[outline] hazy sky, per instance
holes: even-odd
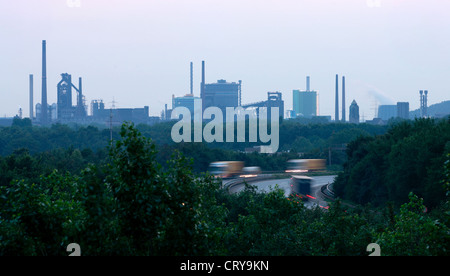
[[[317,90],[320,96],[320,114],[334,116],[334,98],[335,74],[346,75],[347,97],[347,108],[354,98],[360,106],[360,114],[369,119],[374,117],[374,105],[408,101],[412,110],[419,107],[419,90],[429,89],[429,105],[450,99],[450,0],[184,0],[0,0],[0,116],[14,116],[22,106],[24,116],[28,116],[28,75],[34,74],[35,103],[40,102],[41,82],[41,40],[47,40],[48,102],[56,103],[56,86],[62,73],[70,73],[73,79],[83,78],[83,89],[88,104],[95,99],[103,99],[108,108],[114,98],[117,107],[141,107],[149,105],[151,115],[159,115],[165,103],[171,104],[171,95],[181,96],[189,92],[189,63],[194,61],[194,93],[199,96],[202,59],[206,61],[206,77],[208,84],[224,78],[228,81],[242,80],[242,104],[265,100],[268,92],[282,91],[286,109],[292,109],[292,89],[305,89],[307,75],[311,76],[311,88]]]

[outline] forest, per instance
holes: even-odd
[[[281,171],[285,169],[285,161],[294,158],[320,158],[329,160],[331,146],[331,165],[335,165],[333,170],[341,170],[346,158],[345,152],[332,150],[336,146],[340,147],[361,136],[371,136],[384,134],[387,130],[387,126],[380,126],[365,124],[356,125],[339,123],[319,124],[305,124],[297,121],[285,120],[280,123],[280,148],[276,155],[252,154],[245,153],[246,148],[261,145],[257,143],[181,143],[177,144],[172,141],[170,133],[174,122],[165,122],[154,125],[135,125],[136,129],[145,137],[151,138],[153,143],[158,146],[157,160],[163,165],[169,160],[171,153],[175,150],[182,152],[186,157],[195,159],[194,171],[198,173],[205,172],[211,162],[227,160],[244,160],[248,166],[259,166],[266,171]],[[68,155],[81,153],[82,160],[75,158],[71,163],[83,161],[81,165],[99,162],[103,160],[111,141],[111,136],[115,140],[120,139],[120,125],[111,129],[92,126],[67,125],[55,124],[50,127],[43,127],[33,126],[30,120],[15,118],[12,127],[0,128],[0,156],[15,156],[25,151],[45,164],[48,158],[64,160]],[[74,172],[78,168],[63,167],[66,162],[55,162],[48,160],[60,168]]]
[[[334,189],[340,197],[363,205],[369,203],[379,207],[388,203],[399,205],[407,201],[409,191],[423,198],[427,208],[435,208],[445,197],[445,191],[440,181],[445,176],[441,166],[446,161],[447,155],[450,151],[450,120],[421,119],[413,121],[404,121],[394,125],[384,135],[376,136],[362,136],[350,143],[347,148],[348,159],[344,165],[344,171],[339,176],[334,184]]]
[[[137,126],[126,124],[114,129],[112,144],[109,129],[55,125],[49,128],[34,127],[25,119],[17,119],[10,128],[0,128],[0,255],[67,256],[66,246],[71,243],[79,243],[84,255],[177,256],[307,256],[338,255],[367,256],[366,246],[371,243],[379,243],[382,255],[449,255],[450,235],[450,168],[450,121],[426,119],[402,122],[387,126],[336,124],[305,125],[293,122],[285,122],[280,126],[281,152],[275,155],[245,154],[229,145],[187,144],[172,144],[165,135],[170,132],[170,123],[153,126]],[[330,144],[348,144],[347,151],[340,156],[336,165],[342,169],[333,188],[340,197],[330,203],[330,209],[308,209],[294,200],[285,197],[282,191],[274,190],[269,193],[258,193],[249,185],[242,193],[230,195],[221,187],[221,183],[205,173],[205,168],[210,160],[240,158],[245,155],[249,165],[260,165],[267,170],[276,170],[283,161],[300,155],[315,157],[328,156]],[[234,145],[238,148],[247,145]]]

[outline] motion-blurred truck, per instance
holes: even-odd
[[[243,178],[247,178],[256,177],[262,173],[262,171],[260,167],[256,166],[251,166],[253,167],[244,167],[242,170],[240,177]]]
[[[244,162],[238,161],[222,161],[218,162],[214,162],[210,164],[208,171],[213,175],[216,177],[225,178],[232,178],[240,175],[244,166]]]
[[[287,161],[287,168],[285,172],[288,173],[302,173],[306,172],[324,170],[325,168],[326,160],[324,159],[296,159],[292,160]]]
[[[310,199],[315,199],[311,194],[311,186],[313,179],[309,177],[305,176],[301,176],[295,175],[291,177],[291,190],[290,194],[299,198],[303,201],[307,201]]]

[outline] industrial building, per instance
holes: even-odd
[[[185,107],[190,111],[192,118],[196,112],[203,112],[202,108],[201,107],[202,100],[200,97],[196,97],[194,96],[193,85],[193,64],[191,61],[190,66],[190,94],[186,94],[185,96],[181,97],[175,97],[175,95],[172,96],[172,109],[170,110],[167,109],[167,104],[165,110],[162,117],[169,119],[170,119],[171,111],[172,110],[178,107]],[[201,109],[197,110],[196,110],[197,105]]]
[[[209,107],[217,107],[221,109],[225,113],[227,107],[236,107],[241,106],[241,91],[242,81],[240,80],[237,82],[228,82],[222,79],[214,83],[207,84],[205,76],[205,63],[206,62],[202,61],[202,78],[200,96],[202,100],[203,111]],[[192,72],[191,74],[191,80],[192,78]]]
[[[72,77],[69,73],[61,74],[62,80],[58,83],[57,88],[57,117],[58,121],[63,122],[67,122],[75,120],[79,121],[85,119],[87,115],[84,95],[82,93],[82,78],[79,78],[79,84],[78,89],[72,82]],[[72,88],[74,88],[77,93],[77,102],[75,107],[72,103],[73,92]]]
[[[407,102],[399,102],[395,105],[380,105],[378,109],[378,118],[379,118],[384,121],[387,121],[392,118],[396,118],[409,119],[409,103]]]
[[[396,118],[397,116],[397,106],[395,105],[380,105],[378,108],[378,118],[382,119],[383,121],[387,121],[392,118]]]
[[[200,97],[196,97],[192,94],[186,94],[185,96],[181,97],[175,97],[173,94],[172,101],[172,109],[174,109],[178,107],[186,107],[190,112],[192,117],[197,112],[203,112],[200,107],[200,110],[196,110],[195,107],[196,107],[195,103],[199,104],[197,106],[201,107],[201,99]]]
[[[409,118],[409,102],[398,102],[397,105],[397,117],[399,118],[408,120]]]
[[[197,106],[201,106],[203,110],[198,110],[201,112],[210,107],[219,107],[225,115],[227,106],[235,108],[241,105],[240,103],[241,95],[241,81],[235,82],[228,82],[222,79],[217,81],[216,83],[206,83],[205,74],[205,61],[202,61],[202,80],[200,86],[200,97],[195,97],[193,89],[193,62],[190,63],[190,93],[182,97],[178,97],[172,96],[172,109],[168,109],[166,104],[165,110],[162,113],[163,120],[170,120],[172,110],[178,107],[186,107],[191,111],[191,115],[194,115],[196,111],[193,103],[197,103]]]
[[[190,76],[190,93],[182,97],[178,97],[172,96],[172,109],[168,109],[167,105],[161,116],[165,120],[170,120],[172,110],[178,107],[185,107],[189,109],[192,115],[198,112],[203,112],[210,107],[218,107],[226,115],[226,108],[229,107],[233,108],[241,107],[245,109],[254,109],[255,114],[259,117],[259,107],[266,107],[268,118],[271,118],[271,107],[279,107],[279,117],[284,117],[284,102],[282,98],[282,93],[278,92],[268,92],[266,101],[257,102],[244,105],[241,104],[241,98],[242,94],[241,89],[242,81],[234,82],[228,82],[225,80],[219,80],[215,83],[206,84],[205,71],[205,62],[202,60],[202,78],[200,86],[200,97],[195,97],[193,91],[193,65],[191,61],[190,68],[191,73]],[[203,110],[195,110],[195,108],[201,106]],[[227,117],[223,117],[224,121]]]
[[[280,92],[268,92],[267,95],[268,99],[265,101],[243,105],[242,107],[245,109],[250,108],[255,108],[257,113],[256,113],[259,118],[259,108],[262,107],[266,107],[267,109],[267,118],[271,118],[271,108],[274,107],[278,107],[279,109],[279,115],[278,117],[284,118],[284,102],[282,98],[282,93]]]
[[[158,122],[160,117],[149,117],[149,107],[145,106],[142,108],[116,108],[106,109],[102,100],[93,100],[91,103],[91,115],[88,115],[86,101],[82,88],[82,78],[78,78],[78,87],[72,83],[72,76],[67,73],[61,74],[61,79],[57,86],[57,104],[48,104],[47,99],[47,75],[46,52],[46,41],[42,41],[42,96],[41,103],[36,104],[35,117],[33,117],[34,113],[33,108],[33,74],[29,77],[30,87],[30,116],[34,123],[41,125],[47,125],[53,123],[70,123],[85,124],[116,125],[128,121],[138,124],[152,124]],[[76,102],[73,102],[74,97]]]
[[[216,83],[204,84],[204,91],[202,99],[203,109],[210,107],[217,107],[221,109],[225,113],[227,107],[232,107],[234,108],[240,106],[241,81],[237,82],[228,82],[222,79],[217,81]]]
[[[358,124],[360,122],[359,107],[356,101],[354,100],[353,100],[350,106],[349,111],[349,122],[354,124]]]
[[[103,101],[99,100],[95,100],[91,102],[92,115],[89,119],[90,122],[105,123],[110,123],[114,125],[118,125],[125,121],[132,122],[136,124],[150,124],[155,119],[149,116],[149,109],[148,105],[143,108],[116,108],[106,109]]]
[[[294,113],[296,117],[303,117],[310,118],[318,116],[318,104],[319,104],[317,91],[310,91],[310,77],[307,77],[307,86],[305,91],[297,90],[293,90],[293,107]]]
[[[55,122],[57,119],[57,105],[54,103],[50,105],[47,105],[46,114],[47,118],[46,119],[47,122],[52,123],[50,122]],[[38,119],[39,121],[37,122],[41,122],[42,120],[42,105],[41,103],[37,103],[35,107],[36,111],[36,118],[40,118]]]

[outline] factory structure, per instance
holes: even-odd
[[[221,109],[224,115],[227,107],[236,107],[241,106],[241,81],[237,82],[228,82],[222,79],[215,82],[217,83],[202,84],[203,88],[203,92],[201,96],[203,106],[203,110],[209,107],[217,107]]]
[[[384,121],[387,121],[393,118],[410,119],[410,109],[409,102],[397,102],[397,105],[380,105],[378,108],[378,115],[377,117]],[[420,101],[419,118],[429,118],[428,109],[428,90],[419,90]]]
[[[42,74],[41,101],[35,105],[33,100],[35,96],[34,85],[35,80],[33,74],[29,74],[29,113],[33,123],[39,125],[49,125],[55,123],[97,124],[106,126],[121,125],[125,120],[137,124],[152,124],[164,121],[171,120],[171,111],[178,107],[186,107],[193,115],[198,112],[202,112],[209,107],[218,107],[225,115],[227,107],[253,109],[259,117],[259,108],[266,107],[270,118],[271,107],[279,107],[279,117],[284,118],[285,112],[285,107],[281,92],[264,92],[268,99],[259,102],[242,104],[242,80],[230,82],[224,79],[220,79],[212,83],[206,83],[206,66],[203,60],[201,66],[201,73],[200,92],[197,97],[194,93],[194,77],[193,62],[190,63],[190,91],[182,96],[172,95],[172,105],[170,110],[167,104],[159,117],[149,116],[149,106],[144,106],[140,108],[116,108],[113,100],[112,108],[106,108],[103,99],[94,99],[88,105],[83,88],[83,80],[80,76],[75,81],[71,74],[62,72],[60,81],[56,85],[57,103],[48,103],[47,66],[47,42],[42,40]],[[306,76],[306,90],[293,90],[293,109],[286,112],[286,118],[304,118],[309,119],[318,118],[325,122],[331,121],[331,116],[319,116],[319,92],[311,88],[311,77]],[[375,118],[365,123],[382,124],[393,118],[410,119],[409,102],[399,102],[395,105],[380,105],[376,110]],[[347,122],[346,105],[346,77],[342,76],[342,94],[339,93],[339,74],[335,75],[335,107],[334,122]],[[348,123],[360,123],[360,111],[357,103],[354,99],[349,107]],[[428,90],[420,90],[420,117],[428,117]],[[4,119],[0,125],[8,125],[11,121]],[[22,108],[19,112],[22,118]]]
[[[319,115],[319,108],[318,91],[310,91],[310,78],[311,77],[307,76],[306,85],[306,90],[302,91],[303,90],[293,90],[293,113],[292,117],[301,117],[310,118],[315,117]]]
[[[342,118],[343,119],[339,120],[339,76],[340,75],[336,74],[336,81],[335,86],[336,84],[335,93],[335,122],[340,122],[338,121],[345,122],[346,122],[346,106],[345,102],[346,98],[345,92],[346,94],[345,80],[345,76],[342,77]]]
[[[282,93],[280,92],[267,92],[267,100],[249,104],[243,105],[242,107],[246,109],[250,108],[254,108],[256,111],[257,116],[259,116],[259,107],[263,107],[267,108],[267,118],[272,118],[271,109],[273,107],[278,107],[279,109],[279,117],[283,118],[284,110],[284,102],[282,98]]]
[[[190,93],[185,95],[186,96],[179,97],[175,97],[175,95],[172,95],[172,109],[170,110],[167,109],[167,104],[165,110],[162,114],[162,119],[167,118],[167,120],[170,120],[171,116],[172,115],[168,113],[173,109],[179,107],[186,107],[190,112],[193,115],[198,112],[203,112],[203,110],[196,110],[197,105],[194,103],[199,103],[202,99],[199,97],[195,97],[194,95],[193,80],[193,62],[191,62],[190,65]]]
[[[168,109],[167,106],[163,112],[161,117],[166,120],[170,120],[172,110],[178,107],[185,107],[190,110],[192,115],[197,112],[201,112],[210,107],[217,107],[226,115],[226,108],[229,107],[234,108],[241,107],[245,109],[254,109],[257,116],[259,116],[259,108],[264,107],[268,108],[267,118],[270,118],[271,114],[271,107],[279,107],[279,116],[283,117],[284,111],[284,102],[282,99],[282,93],[278,92],[267,92],[267,100],[248,104],[242,104],[242,81],[231,82],[221,79],[214,83],[206,83],[206,74],[205,61],[202,61],[202,68],[200,88],[200,97],[195,97],[193,89],[193,63],[190,64],[190,93],[180,97],[172,96],[172,109]],[[197,106],[201,106],[201,110],[195,110],[195,101]]]
[[[86,98],[83,89],[82,78],[78,77],[78,83],[74,85],[72,75],[68,73],[61,73],[61,79],[57,85],[57,103],[49,104],[47,98],[47,64],[46,60],[47,48],[45,39],[42,43],[42,85],[41,102],[33,106],[34,92],[33,82],[34,78],[33,74],[29,76],[30,117],[34,124],[43,125],[49,125],[54,123],[69,124],[67,123],[86,124],[96,124],[109,126],[122,124],[125,120],[138,124],[152,124],[166,120],[171,120],[171,111],[177,107],[185,107],[190,110],[192,115],[196,112],[202,112],[209,107],[219,107],[225,115],[226,107],[233,107],[254,108],[257,115],[259,116],[259,107],[268,107],[268,116],[271,116],[270,111],[270,107],[279,107],[280,117],[283,117],[284,111],[284,103],[281,92],[268,92],[266,101],[242,105],[242,81],[231,82],[221,79],[214,83],[206,83],[206,76],[205,61],[202,61],[202,78],[200,86],[200,97],[194,96],[193,81],[193,62],[190,63],[190,92],[184,96],[178,97],[172,94],[172,109],[168,109],[167,103],[160,117],[149,116],[149,107],[145,106],[141,108],[115,108],[114,101],[113,102],[112,108],[106,108],[103,99],[92,100],[89,109],[86,102]],[[201,110],[195,110],[195,103],[200,103]]]
[[[172,107],[184,106],[188,108],[192,113],[200,111],[194,111],[194,101],[202,101],[203,110],[211,106],[215,106],[220,108],[224,113],[226,107],[235,107],[240,106],[244,108],[251,108],[268,107],[270,112],[270,107],[279,107],[280,114],[284,119],[285,110],[281,92],[268,92],[266,101],[249,104],[241,104],[241,99],[242,95],[241,90],[242,81],[234,82],[228,82],[224,80],[219,80],[215,83],[206,84],[205,79],[205,64],[203,60],[202,65],[202,77],[200,97],[195,97],[192,88],[192,62],[191,65],[191,93],[187,94],[183,97],[177,97],[173,96]],[[306,90],[293,90],[293,110],[286,110],[286,118],[291,119],[299,118],[314,119],[318,122],[331,122],[331,116],[321,116],[319,113],[319,93],[315,90],[311,90],[311,77],[306,76]],[[342,94],[340,94],[340,79],[338,74],[335,75],[335,112],[334,121],[343,123],[347,122],[356,124],[361,122],[360,117],[360,109],[355,99],[348,108],[348,121],[347,117],[346,94],[346,76],[342,76]],[[410,119],[410,106],[409,102],[397,102],[397,105],[382,105],[378,106],[376,116],[372,119],[363,122],[373,124],[386,124],[391,118]],[[427,104],[428,90],[420,90],[420,117],[428,117],[427,110]],[[162,112],[162,118],[164,118],[164,113],[169,120],[171,110],[166,107],[166,110]]]
[[[142,108],[115,108],[114,103],[111,109],[106,109],[103,100],[95,100],[91,101],[90,108],[91,114],[89,115],[85,96],[83,93],[82,78],[78,77],[78,87],[72,82],[72,75],[65,73],[61,74],[61,79],[57,85],[57,103],[49,104],[47,98],[47,67],[46,56],[47,52],[45,39],[42,43],[42,85],[41,102],[35,105],[35,110],[33,110],[34,87],[33,83],[34,79],[33,75],[29,76],[30,117],[35,124],[42,125],[49,125],[53,123],[60,123],[65,124],[69,123],[86,124],[96,124],[110,126],[115,125],[119,125],[126,121],[132,122],[136,124],[152,124],[159,121],[159,117],[153,117],[149,116],[149,107],[145,106]]]
[[[360,122],[359,107],[356,101],[354,100],[353,100],[350,106],[349,111],[349,122],[354,124],[358,124]]]
[[[318,92],[310,89],[310,77],[307,75],[306,82],[306,90],[293,90],[293,110],[288,110],[288,118],[304,118],[311,119],[324,117],[325,121],[331,121],[331,116],[319,116],[319,105]],[[346,77],[342,75],[342,93],[340,96],[340,79],[338,74],[335,75],[335,110],[334,121],[343,123],[347,122],[354,123],[359,123],[360,121],[359,107],[355,99],[354,99],[349,107],[349,115],[347,121],[346,90]],[[385,124],[389,119],[394,118],[409,119],[409,102],[399,102],[395,105],[380,105],[378,108],[378,112],[374,119],[365,122],[375,124]],[[427,117],[427,97],[428,91],[424,91],[420,90],[421,108],[421,117]]]
[[[421,90],[419,91],[420,97],[420,117],[424,118],[428,117],[428,90]]]
[[[377,118],[379,118],[384,121],[387,121],[393,118],[409,119],[409,102],[399,102],[395,105],[380,105],[378,108],[378,114]]]
[[[291,118],[303,118],[312,119],[316,118],[323,119],[318,121],[331,122],[331,116],[321,116],[319,113],[319,94],[316,90],[311,90],[310,80],[311,81],[310,76],[306,76],[306,90],[293,90],[293,110],[288,111],[288,116]],[[346,101],[345,92],[345,75],[342,79],[342,119],[340,119],[340,115],[339,90],[339,75],[336,75],[336,79],[335,100],[335,122],[346,122],[346,106],[345,99]]]

